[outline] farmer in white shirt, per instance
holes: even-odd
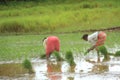
[[[90,50],[96,49],[97,51],[98,57],[98,61],[100,61],[100,57],[97,47],[103,45],[106,39],[106,35],[107,36],[105,32],[101,31],[96,31],[98,32],[94,32],[94,33],[90,35],[86,34],[84,34],[82,38],[83,38],[83,40],[87,41],[92,44],[92,47],[87,50],[87,52],[92,51]]]

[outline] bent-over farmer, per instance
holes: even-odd
[[[101,31],[96,31],[98,32],[94,32],[94,33],[90,35],[86,34],[83,35],[82,39],[86,41],[87,41],[92,44],[92,47],[87,50],[87,52],[92,51],[90,50],[96,49],[97,50],[98,60],[99,61],[100,61],[100,57],[99,52],[97,47],[103,45],[106,39],[106,35],[107,36],[105,32]]]
[[[58,37],[54,36],[50,36],[48,37],[43,39],[43,45],[45,49],[46,55],[47,60],[49,57],[50,57],[51,53],[55,51],[59,52],[60,48],[60,41]]]

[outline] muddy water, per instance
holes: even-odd
[[[56,62],[56,60],[55,59],[51,59],[51,61],[47,61],[42,59],[35,59],[31,60],[33,68],[33,69],[35,73],[31,74],[28,74],[28,71],[22,67],[23,66],[19,63],[12,63],[14,62],[8,63],[1,63],[0,66],[0,80],[120,80],[120,57],[115,57],[117,58],[111,57],[110,61],[102,62],[102,58],[103,59],[101,56],[101,62],[97,62],[97,59],[95,57],[93,58],[90,57],[86,59],[84,58],[76,57],[74,61],[75,61],[76,65],[74,66],[69,66],[69,64],[65,61],[60,62]]]

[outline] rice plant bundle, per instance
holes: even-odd
[[[98,49],[99,53],[100,51],[102,55],[103,53],[104,57],[103,61],[107,61],[110,60],[110,57],[106,47],[104,46],[100,46]]]
[[[74,59],[73,55],[71,51],[67,51],[65,55],[66,60],[71,66],[74,65],[75,65]]]
[[[108,52],[105,46],[100,46],[98,50],[100,51],[98,52],[100,52],[104,55],[108,54]]]
[[[55,51],[53,53],[56,58],[57,61],[60,61],[64,59],[60,56],[59,52]]]
[[[116,57],[120,56],[120,51],[117,51],[114,56]]]
[[[46,58],[46,54],[41,54],[40,57],[41,59],[45,59]]]
[[[23,64],[24,68],[28,69],[29,73],[33,73],[32,66],[31,62],[27,59],[25,59],[22,64]]]

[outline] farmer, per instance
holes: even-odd
[[[46,53],[46,58],[48,59],[52,53],[52,52],[56,51],[59,52],[60,48],[60,42],[58,37],[54,36],[50,36],[48,37],[43,39],[43,45],[45,49]]]
[[[97,50],[98,60],[99,61],[100,61],[100,57],[99,52],[97,47],[103,45],[106,39],[106,35],[107,36],[105,32],[101,31],[96,31],[98,32],[94,32],[94,33],[90,35],[86,34],[85,33],[82,37],[83,40],[87,41],[92,44],[92,47],[88,49],[86,53],[90,52],[91,50],[96,49]]]

